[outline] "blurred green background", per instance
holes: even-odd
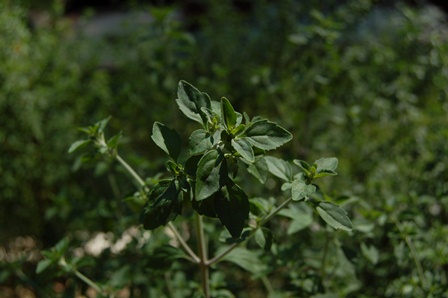
[[[122,199],[136,190],[116,164],[105,161],[81,167],[76,155],[67,154],[70,144],[81,136],[75,128],[89,125],[110,115],[110,134],[122,131],[124,137],[118,151],[145,177],[152,177],[163,169],[163,156],[150,140],[151,125],[156,120],[177,128],[186,140],[190,131],[175,104],[177,82],[183,78],[216,100],[225,95],[239,111],[268,117],[293,132],[294,140],[277,153],[281,158],[312,161],[323,156],[339,157],[339,175],[328,184],[332,194],[347,198],[344,206],[353,220],[355,231],[349,235],[308,227],[279,239],[277,256],[265,257],[271,269],[266,273],[280,297],[448,297],[448,100],[448,34],[447,17],[441,8],[425,2],[279,0],[211,1],[110,1],[108,5],[90,6],[73,1],[6,1],[0,5],[0,297],[73,297],[86,291],[85,286],[48,276],[36,276],[34,272],[40,249],[50,247],[68,234],[78,244],[88,241],[80,233],[91,235],[100,231],[120,235],[129,227],[138,224],[138,215],[123,203]],[[145,267],[125,267],[135,256],[136,245],[125,252],[98,256],[87,269],[91,276],[115,281],[113,287],[135,289],[127,297],[149,297],[164,292],[163,280],[149,285],[145,283]],[[216,281],[238,297],[256,297],[260,282],[246,277],[237,268],[225,269],[236,273],[224,283],[217,274]],[[317,270],[313,258],[327,242],[334,244],[334,255],[343,255],[347,262],[333,265],[329,255],[327,269]],[[173,282],[180,289],[176,297],[194,297],[186,273],[172,264]],[[262,188],[247,180],[253,195],[262,195]],[[57,292],[58,281],[67,290],[63,293]],[[117,277],[115,273],[124,268],[128,271]]]

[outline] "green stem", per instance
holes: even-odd
[[[83,274],[76,269],[73,269],[73,273],[80,279],[83,281],[88,285],[97,291],[98,293],[103,294],[104,292],[104,290],[98,285],[93,281]],[[63,267],[67,267],[68,265],[65,259],[65,258],[62,257],[59,261],[59,265],[60,265]]]
[[[170,222],[169,221],[168,226],[172,231],[179,242],[180,244],[190,257],[192,262],[199,263],[199,257],[194,253],[190,247],[186,242],[178,231],[176,227]],[[131,175],[140,185],[142,188],[145,187],[145,183],[143,179],[136,173],[130,165],[117,154],[115,156],[117,160]]]
[[[210,298],[210,291],[209,268],[209,263],[208,258],[207,245],[204,232],[203,220],[202,216],[196,213],[197,231],[199,256],[200,260],[199,264],[201,275],[202,287],[205,298]]]
[[[168,226],[171,230],[179,242],[179,243],[190,257],[190,261],[194,263],[198,263],[199,264],[201,260],[200,259],[192,250],[188,244],[186,243],[184,239],[180,234],[175,226],[170,222],[169,221]]]
[[[282,209],[289,204],[292,200],[292,198],[291,197],[286,200],[270,213],[259,222],[259,223],[251,232],[247,237],[246,240],[249,239],[254,236],[255,232],[264,225],[270,220]],[[232,244],[225,249],[225,250],[208,261],[207,265],[211,265],[217,262],[229,253],[238,246],[241,242],[237,242]]]
[[[141,177],[134,171],[132,167],[117,154],[116,156],[115,156],[117,160],[131,175],[140,185],[141,187],[145,187],[145,183]]]

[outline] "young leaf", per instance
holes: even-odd
[[[226,182],[229,179],[228,176],[227,164],[224,157],[215,150],[212,150],[204,155],[200,160],[198,164],[197,169],[195,188],[195,200],[203,200],[211,196],[219,190]]]
[[[327,158],[321,158],[315,161],[315,165],[317,166],[317,173],[321,172],[325,172],[336,173],[334,172],[337,167],[338,163],[338,159],[334,157],[331,157]]]
[[[49,267],[55,263],[56,261],[57,260],[48,259],[44,259],[40,261],[39,261],[36,268],[36,274],[39,274],[44,271]]]
[[[107,144],[108,148],[112,149],[116,149],[118,145],[118,143],[122,135],[121,131],[120,133],[119,133],[112,137],[107,141]]]
[[[247,137],[248,141],[254,146],[264,150],[271,150],[276,148],[284,144],[292,139],[292,136],[290,132],[275,123],[264,120],[260,120],[250,124],[246,129],[242,136]]]
[[[291,181],[292,177],[292,170],[291,166],[288,162],[278,158],[270,156],[266,156],[265,158],[269,172],[277,177],[286,181]]]
[[[231,235],[234,239],[238,239],[240,236],[245,224],[245,220],[248,218],[249,210],[249,204],[248,197],[241,188],[236,185],[237,184],[232,183],[232,185],[227,185],[228,197],[227,197],[221,192],[219,192],[220,195],[215,196],[214,201],[214,205],[216,213],[221,222],[228,230]]]
[[[320,202],[316,208],[320,216],[325,222],[331,226],[336,229],[341,229],[347,231],[352,231],[353,227],[351,222],[347,215],[346,211],[337,205],[329,202]]]
[[[196,88],[190,84],[184,81],[180,81],[178,85],[178,93],[177,91],[178,98],[176,101],[180,109],[187,117],[204,125],[207,123],[207,117],[201,108],[211,109],[211,101],[209,97],[206,93],[200,91]]]
[[[221,105],[222,119],[225,125],[228,130],[232,130],[235,126],[237,121],[237,115],[234,110],[234,109],[230,103],[227,99],[223,97],[221,100]]]
[[[311,166],[305,161],[296,159],[292,161],[297,165],[308,175],[311,173]]]
[[[312,194],[317,190],[316,186],[312,184],[306,184],[303,180],[299,179],[297,179],[292,182],[291,195],[293,200],[295,201],[299,201],[306,198],[307,197]]]
[[[152,135],[151,137],[155,144],[159,147],[171,157],[176,161],[181,151],[181,138],[175,130],[170,128],[159,122],[155,122],[153,126]]]
[[[182,210],[182,200],[180,194],[180,189],[177,185],[176,181],[174,179],[170,181],[162,181],[155,185],[151,191],[150,195],[141,215],[141,219],[143,223],[143,227],[146,229],[155,229],[163,225],[165,225],[170,221],[175,219]]]
[[[70,147],[68,151],[68,153],[71,153],[88,145],[92,141],[89,139],[85,140],[79,140],[74,142]]]
[[[231,144],[234,149],[241,155],[241,157],[248,161],[250,163],[256,162],[255,161],[255,159],[254,152],[250,143],[244,138],[236,138],[231,140]]]

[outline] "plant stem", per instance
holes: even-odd
[[[98,285],[93,281],[83,274],[76,269],[73,269],[73,273],[80,279],[86,283],[88,285],[97,291],[98,293],[103,294],[104,292],[104,290]],[[59,265],[60,265],[63,267],[67,267],[68,265],[64,257],[62,257],[59,261]]]
[[[103,294],[104,292],[102,288],[86,276],[77,270],[75,270],[74,273],[77,277],[83,281],[98,292],[98,293]]]
[[[191,257],[191,261],[194,263],[198,263],[199,264],[201,260],[200,259],[192,250],[188,244],[186,243],[184,239],[180,234],[176,227],[170,222],[169,221],[168,226],[171,230],[179,242],[179,243],[190,257]]]
[[[264,225],[282,209],[289,204],[292,200],[292,198],[291,197],[286,200],[270,213],[260,221],[258,225],[253,229],[246,239],[250,239],[255,233],[256,231]],[[241,243],[242,242],[236,242],[227,247],[221,254],[215,256],[211,259],[209,260],[207,264],[211,265],[217,262],[229,253]]]
[[[141,177],[134,171],[132,167],[117,154],[115,156],[117,160],[131,175],[140,185],[141,187],[145,187],[145,183]]]
[[[196,213],[197,231],[199,256],[200,260],[199,265],[201,273],[201,278],[203,291],[205,298],[210,298],[210,292],[209,269],[209,263],[208,258],[207,245],[204,232],[203,220],[202,216]]]
[[[198,256],[194,253],[190,247],[186,242],[178,231],[176,227],[170,222],[169,221],[168,226],[172,231],[182,247],[191,258],[193,262],[197,263],[201,262]],[[117,154],[115,156],[117,160],[131,175],[140,185],[142,188],[145,187],[145,183],[143,179],[138,175],[130,165]]]

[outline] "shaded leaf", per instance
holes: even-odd
[[[227,180],[229,179],[228,176],[227,164],[225,158],[215,150],[205,153],[198,163],[197,170],[195,188],[195,200],[202,200],[207,198],[211,196],[224,186]]]
[[[273,237],[272,233],[269,229],[265,228],[259,228],[255,233],[254,237],[256,242],[263,250],[268,251],[270,250],[273,243]]]
[[[182,211],[182,200],[180,194],[180,189],[177,185],[176,180],[168,181],[161,181],[152,188],[147,202],[144,207],[141,217],[144,229],[155,229],[163,225],[165,225],[170,221],[175,219]]]
[[[203,129],[198,129],[200,130],[196,130],[190,135],[189,142],[189,150],[191,155],[204,152],[211,149],[212,147],[211,137],[210,133]]]
[[[245,222],[248,217],[249,211],[249,204],[248,197],[240,187],[233,183],[232,185],[226,187],[228,193],[227,196],[221,191],[214,198],[214,205],[216,213],[222,224],[226,227],[233,238],[236,239],[240,238],[241,233],[245,225]]]
[[[153,126],[152,135],[151,137],[155,144],[159,147],[171,157],[176,161],[181,151],[181,139],[179,135],[175,130],[170,128],[159,122],[155,122]]]
[[[178,85],[178,92],[177,90],[178,99],[176,101],[180,109],[187,117],[204,125],[207,123],[207,118],[206,114],[202,110],[202,108],[211,109],[211,101],[209,97],[206,93],[200,91],[196,88],[190,84],[184,81],[180,81]]]
[[[337,205],[329,202],[320,202],[316,208],[321,218],[329,225],[336,229],[341,229],[347,231],[352,231],[353,227],[351,222],[347,215],[346,211]]]

